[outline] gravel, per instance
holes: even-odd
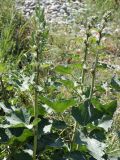
[[[43,7],[45,11],[45,13],[46,21],[50,23],[70,23],[75,21],[76,14],[78,17],[78,13],[80,15],[84,10],[84,3],[77,0],[76,1],[68,2],[68,0],[28,0],[20,1],[22,0],[17,0],[17,9],[21,11],[25,16],[27,18],[29,18],[34,12],[35,8],[38,3],[39,2],[42,8]]]

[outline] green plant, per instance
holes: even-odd
[[[111,127],[113,115],[117,107],[117,94],[120,88],[119,79],[117,76],[111,77],[106,76],[105,79],[99,77],[101,67],[102,68],[102,72],[109,71],[109,64],[99,62],[101,58],[105,54],[105,50],[103,38],[108,34],[103,31],[107,25],[112,13],[108,12],[101,18],[93,17],[85,19],[84,23],[84,33],[79,34],[77,38],[74,36],[64,38],[60,33],[60,27],[66,31],[65,34],[69,33],[70,28],[59,26],[57,36],[59,32],[60,36],[54,37],[53,32],[56,32],[58,26],[51,31],[45,21],[44,12],[39,5],[35,12],[35,15],[25,23],[22,21],[19,23],[23,22],[23,26],[19,26],[13,17],[12,21],[9,25],[5,23],[7,30],[1,29],[1,33],[5,32],[6,38],[1,39],[0,44],[6,44],[6,48],[2,49],[1,60],[5,65],[0,65],[0,70],[1,74],[0,81],[1,85],[0,96],[0,159],[14,160],[18,160],[23,158],[27,160],[68,160],[106,160],[110,159],[108,150],[106,150],[107,146],[107,134],[109,137],[109,128]],[[50,59],[46,56],[53,53],[48,53],[54,45],[61,49],[62,51],[61,59],[57,61],[52,54]],[[18,46],[13,52],[7,52],[7,58],[4,60],[6,56],[6,49],[12,48],[12,42]],[[20,37],[17,39],[13,33],[16,28],[20,31]],[[80,54],[74,54],[74,48],[79,47],[80,44],[81,52]],[[66,58],[72,58],[71,62],[66,62]],[[23,48],[18,47],[25,43],[26,42]],[[14,51],[18,54],[15,58]],[[17,64],[22,64],[21,67]],[[63,41],[67,43],[64,45]]]
[[[37,121],[38,117],[38,111],[39,113],[38,106],[38,99],[39,95],[38,88],[37,88],[39,85],[39,80],[40,76],[38,75],[42,74],[40,72],[40,66],[41,64],[39,63],[42,63],[42,59],[43,53],[45,46],[48,33],[48,30],[46,30],[46,24],[44,16],[44,10],[41,10],[40,7],[36,9],[36,14],[34,18],[34,23],[35,27],[33,32],[32,35],[32,46],[31,46],[34,53],[35,54],[34,59],[34,64],[35,68],[34,66],[35,78],[35,84],[34,107],[34,115],[35,119],[33,120]],[[38,126],[37,124],[34,128],[34,143],[33,156],[33,160],[36,160],[37,148],[38,132]]]

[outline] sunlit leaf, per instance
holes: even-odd
[[[104,158],[102,158],[105,153],[104,154],[105,144],[95,139],[91,138],[87,138],[87,145],[88,149],[93,157],[97,160],[104,160]]]
[[[46,104],[51,108],[57,112],[63,112],[70,107],[74,106],[76,103],[77,102],[73,99],[65,100],[59,100],[51,101],[46,98],[46,97],[42,97],[40,98],[43,103]]]
[[[85,135],[82,131],[78,129],[77,132],[77,134],[75,136],[75,142],[81,146],[81,145],[85,145],[87,148],[87,152],[89,152],[91,156],[92,156],[97,160],[105,160],[101,157],[104,155],[105,144],[104,143],[99,141],[96,139],[85,136]]]
[[[38,118],[36,121],[32,121],[34,122],[30,124],[30,115],[27,111],[26,109],[22,108],[21,110],[21,108],[16,110],[12,112],[10,113],[12,114],[10,114],[5,117],[7,122],[9,123],[3,125],[5,126],[3,127],[8,128],[12,128],[10,127],[14,128],[12,127],[16,128],[21,127],[26,127],[30,129],[40,121]]]
[[[110,127],[111,129],[112,124],[112,120],[108,119],[110,120],[105,120],[101,122],[100,122],[98,126],[104,128],[105,131],[107,132]]]
[[[74,88],[74,84],[73,81],[67,80],[60,80],[61,83],[68,88]]]
[[[6,67],[5,64],[1,63],[0,64],[0,73],[4,73],[6,71]]]
[[[56,67],[55,70],[56,71],[62,74],[71,74],[72,73],[72,69],[68,66],[64,66],[60,65]]]
[[[9,144],[13,144],[14,142],[17,143],[21,143],[25,142],[28,138],[33,136],[33,135],[32,131],[31,131],[27,129],[25,129],[21,135],[17,137],[15,136],[14,136],[9,140]],[[16,129],[17,129],[17,128],[16,127]]]
[[[105,104],[101,104],[101,102],[97,99],[92,99],[92,103],[95,107],[96,108],[102,112],[104,116],[104,114],[106,114],[112,116],[113,116],[113,114],[115,111],[117,107],[117,100],[115,100]]]
[[[12,112],[11,108],[6,107],[4,104],[5,103],[0,102],[0,108],[2,108],[4,112],[8,114],[8,113]]]
[[[104,109],[105,113],[111,115],[109,116],[113,116],[113,115],[116,110],[117,106],[117,100],[113,100],[115,101],[112,101],[109,103],[104,104]]]

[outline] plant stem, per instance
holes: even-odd
[[[44,47],[46,43],[45,43],[47,39],[48,30],[46,28],[46,24],[44,15],[44,11],[40,6],[40,2],[38,2],[38,7],[36,9],[36,14],[37,20],[35,17],[35,30],[33,38],[32,36],[33,40],[33,44],[35,45],[35,49],[37,56],[36,54],[35,63],[35,91],[34,108],[35,121],[36,119],[37,121],[39,113],[38,112],[38,99],[39,95],[37,87],[38,87],[39,83],[39,75],[43,73],[40,73],[40,63],[42,60],[42,56],[41,56],[44,49]],[[34,128],[34,143],[33,156],[33,160],[36,160],[37,148],[38,132],[38,123]]]
[[[92,73],[92,80],[90,94],[89,99],[91,100],[93,95],[94,85],[95,84],[96,72],[98,60],[98,52],[96,55],[96,58],[94,66]]]
[[[34,105],[34,111],[35,121],[38,117],[38,94],[37,87],[39,84],[39,54],[37,50],[37,56],[36,60],[35,73],[36,73],[35,80],[35,98],[34,102],[35,100]],[[36,160],[37,144],[38,132],[38,126],[37,124],[34,128],[34,143],[33,156],[33,160]]]
[[[86,70],[86,64],[88,52],[89,46],[89,42],[90,32],[89,34],[90,30],[90,28],[88,25],[88,28],[86,32],[86,35],[87,37],[84,43],[85,45],[85,50],[84,51],[85,55],[84,53],[83,65],[82,70],[81,83],[81,88],[83,92],[83,90],[84,82]]]
[[[83,64],[82,72],[82,76],[81,81],[82,85],[84,85],[85,71],[84,65],[86,65],[87,56],[88,52],[88,45],[89,47],[88,41],[88,37],[87,35],[87,40],[85,42],[85,52]]]
[[[91,88],[89,97],[90,101],[92,98],[94,89],[95,83],[96,74],[97,66],[99,58],[99,53],[97,50],[96,54],[95,63],[94,65],[91,73],[92,73],[92,77]],[[100,44],[102,37],[102,32],[104,28],[104,24],[103,26],[99,32],[99,38],[97,42],[97,45],[100,46]]]
[[[89,46],[89,41],[88,43],[90,35],[89,30],[90,32],[90,28],[88,25],[88,28],[86,32],[87,37],[84,43],[85,45],[85,52],[83,62],[82,74],[81,83],[81,89],[83,93],[84,79],[85,79],[86,65],[87,58]],[[73,145],[76,131],[76,129],[78,125],[79,124],[75,121],[73,132],[72,139],[71,143],[72,141],[71,148],[72,149],[73,149]],[[76,146],[76,151],[78,148],[78,143]],[[81,96],[78,94],[80,98],[81,101]]]
[[[75,121],[73,128],[74,126],[73,131],[73,132],[71,140],[72,144],[71,142],[71,150],[73,150],[73,147],[75,135],[77,126],[77,122]],[[77,149],[77,146],[76,147]]]
[[[8,98],[5,87],[3,81],[2,74],[0,77],[1,88],[3,95],[2,93],[3,96],[2,97],[6,106],[8,106],[9,102],[8,103]]]

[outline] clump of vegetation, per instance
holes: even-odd
[[[16,11],[15,4],[12,0],[10,2],[10,8],[7,8],[7,0],[0,4],[4,8],[0,14],[0,63],[0,85],[1,83],[0,93],[0,159],[13,160],[18,160],[23,158],[27,160],[106,160],[111,159],[111,157],[119,157],[119,126],[117,126],[117,122],[119,122],[119,113],[116,117],[116,109],[119,108],[118,97],[120,89],[120,82],[118,65],[114,64],[108,63],[108,58],[111,63],[111,55],[108,51],[105,40],[110,38],[113,35],[108,33],[105,28],[108,27],[111,21],[112,14],[111,10],[106,12],[101,16],[91,16],[82,20],[82,28],[81,32],[76,26],[76,29],[73,33],[72,26],[56,26],[50,29],[45,20],[44,11],[40,6],[36,7],[35,13],[30,19],[26,20],[24,18],[21,14]],[[75,32],[79,32],[80,33],[76,36]],[[109,144],[112,141],[113,146]],[[8,13],[4,11],[8,9]]]

